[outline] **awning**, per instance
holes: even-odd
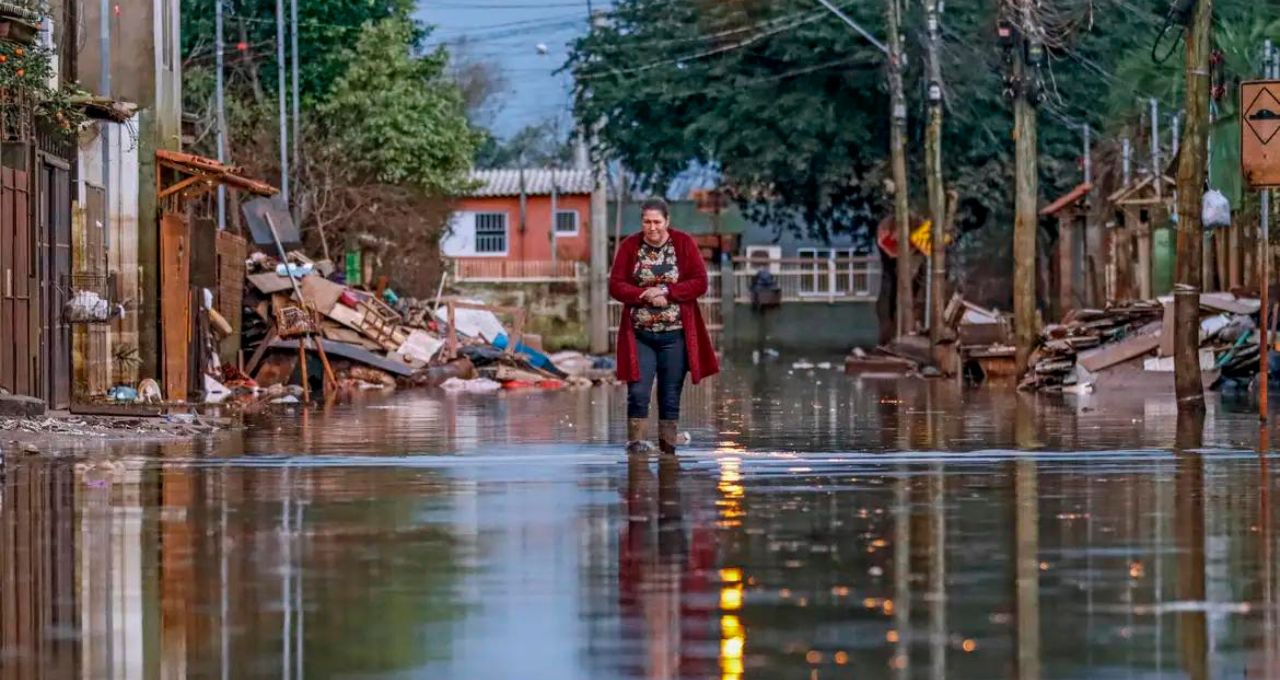
[[[229,166],[214,160],[190,154],[159,149],[156,153],[157,162],[162,166],[189,176],[161,189],[159,195],[161,199],[178,194],[186,193],[188,197],[208,191],[220,184],[261,196],[271,196],[279,192],[276,188],[263,182],[245,177],[239,173],[243,170],[236,166]]]
[[[1086,182],[1078,185],[1069,192],[1056,200],[1052,203],[1044,208],[1040,212],[1040,216],[1050,216],[1054,215],[1084,198],[1091,192],[1093,185]]]
[[[137,105],[132,103],[116,100],[106,97],[98,97],[91,95],[86,94],[72,97],[70,103],[75,106],[79,107],[86,117],[90,119],[112,122],[119,124],[126,123],[136,113]]]

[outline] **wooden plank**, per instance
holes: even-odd
[[[170,401],[186,401],[188,394],[188,337],[190,322],[188,269],[190,256],[189,249],[188,226],[181,215],[165,214],[161,220],[161,256],[160,260],[161,280],[161,321],[163,356],[163,369],[165,396]]]
[[[1161,334],[1145,334],[1132,336],[1116,343],[1080,354],[1078,358],[1080,365],[1091,372],[1096,372],[1155,351],[1161,344]]]
[[[332,282],[318,276],[306,276],[299,281],[299,287],[306,303],[322,314],[326,314],[338,304],[338,300],[346,289],[343,285]]]
[[[1168,357],[1173,355],[1174,347],[1174,310],[1172,302],[1164,304],[1161,337],[1161,341],[1158,356],[1163,357]]]
[[[413,369],[404,363],[378,355],[353,345],[321,339],[322,345],[328,355],[349,359],[400,376],[407,377],[413,374]],[[271,343],[272,349],[297,350],[297,341],[289,339],[278,339]],[[307,338],[305,346],[309,349],[314,349],[316,338]]]
[[[272,272],[264,272],[266,273],[253,274],[246,276],[247,280],[256,288],[261,292],[265,294],[270,294],[287,291],[293,289],[288,276],[279,276]]]

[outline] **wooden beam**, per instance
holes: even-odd
[[[203,181],[212,181],[205,175],[202,174],[189,177],[178,182],[161,191],[158,198],[163,199],[183,191],[193,185]]]

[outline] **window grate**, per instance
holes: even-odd
[[[507,226],[506,213],[477,213],[475,217],[475,252],[484,254],[505,253],[507,249]]]
[[[577,211],[567,210],[562,211],[557,211],[556,216],[555,229],[558,234],[574,234],[578,232],[578,220],[579,216]]]

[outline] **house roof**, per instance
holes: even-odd
[[[1154,175],[1148,175],[1142,179],[1128,186],[1120,188],[1107,198],[1109,202],[1122,204],[1137,199],[1140,193],[1155,195]],[[1161,176],[1162,187],[1169,187],[1175,190],[1177,185],[1175,179],[1166,175]],[[1172,199],[1172,190],[1164,195],[1165,199]]]
[[[1051,216],[1076,203],[1087,196],[1091,191],[1093,187],[1092,183],[1085,182],[1078,185],[1069,192],[1065,194],[1044,208],[1040,212],[1040,216]]]
[[[470,178],[478,187],[463,194],[472,197],[496,197],[519,196],[523,185],[525,195],[533,196],[548,195],[552,193],[553,186],[558,194],[590,194],[595,184],[591,169],[560,169],[538,168],[504,168],[502,169],[478,170],[472,171]]]

